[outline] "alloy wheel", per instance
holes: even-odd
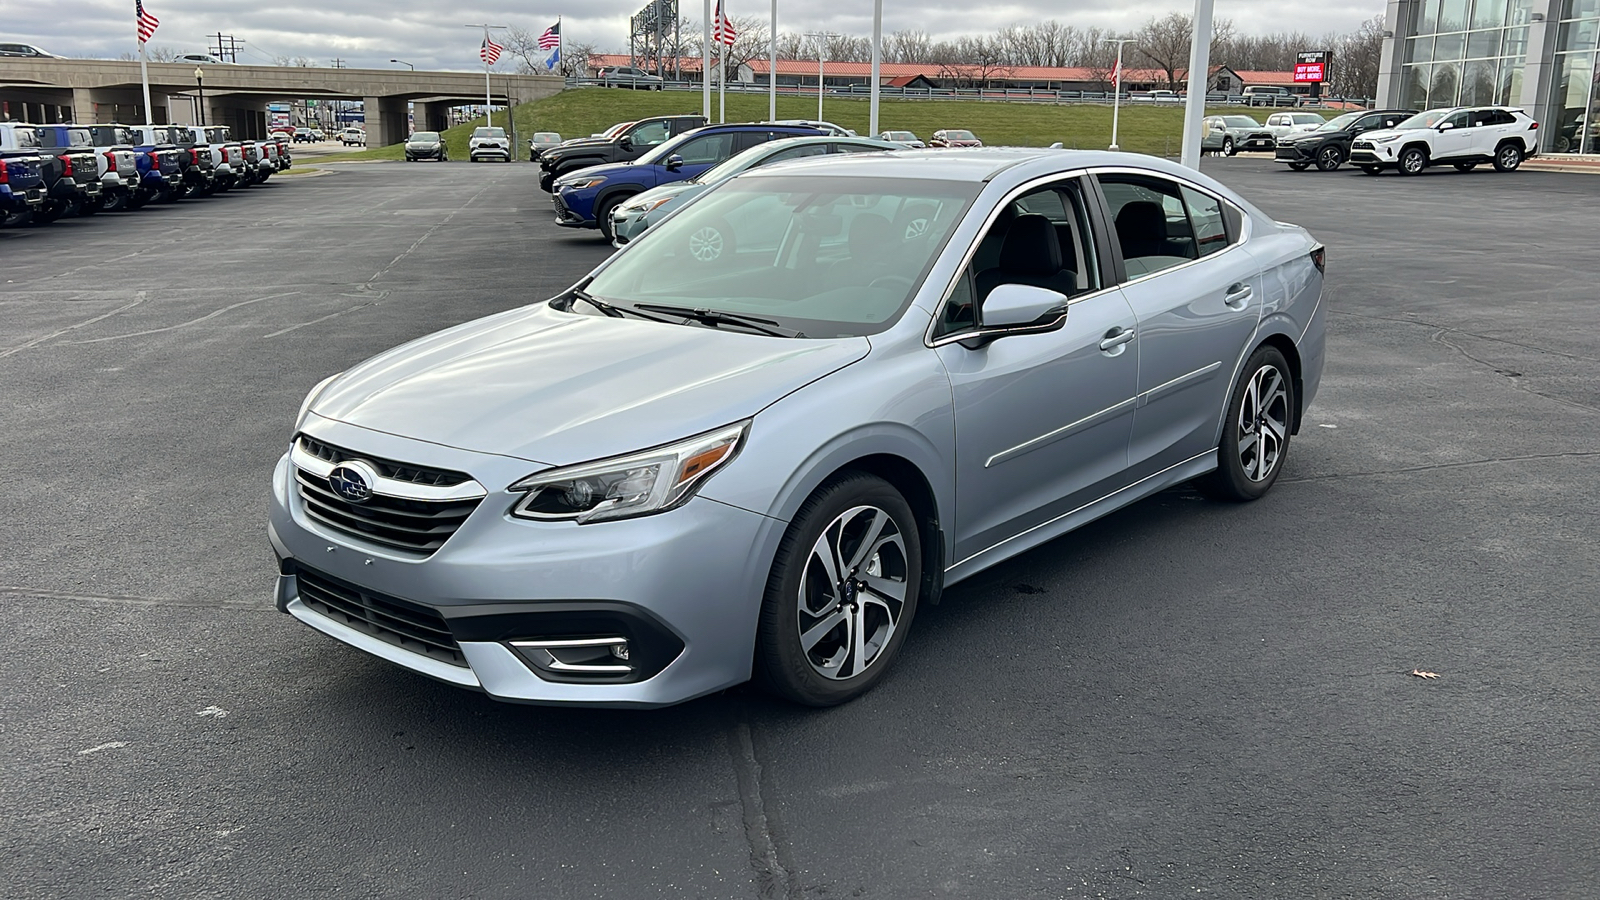
[[[1411,175],[1420,174],[1426,164],[1426,157],[1420,150],[1412,149],[1402,153],[1400,160],[1400,167],[1403,172]]]
[[[1266,365],[1257,370],[1251,378],[1239,408],[1238,431],[1238,451],[1240,464],[1246,477],[1254,482],[1265,481],[1276,469],[1288,436],[1289,396],[1284,376],[1276,366]]]
[[[1500,149],[1496,162],[1496,168],[1503,172],[1515,170],[1522,162],[1522,154],[1515,146],[1507,145]]]
[[[843,511],[823,531],[809,552],[800,582],[796,622],[801,648],[814,671],[828,680],[843,680],[859,676],[879,660],[898,628],[910,590],[904,533],[890,514],[876,506],[861,505]]]

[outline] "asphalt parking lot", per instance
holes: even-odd
[[[1268,160],[1207,159],[1205,167],[1277,217],[1307,225],[1329,248],[1330,355],[1324,383],[1277,488],[1260,503],[1228,507],[1170,490],[960,585],[922,614],[892,677],[860,701],[828,712],[790,708],[743,688],[663,711],[632,713],[507,706],[416,676],[322,637],[271,608],[272,562],[264,531],[268,479],[304,392],[324,376],[413,336],[551,295],[610,252],[596,237],[556,228],[533,166],[367,164],[171,207],[0,232],[0,598],[13,624],[0,639],[0,853],[5,897],[224,897],[897,898],[1218,897],[1548,898],[1600,896],[1600,521],[1599,178],[1570,174],[1431,171],[1417,178],[1290,172]]]

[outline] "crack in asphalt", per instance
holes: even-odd
[[[1407,474],[1438,470],[1475,467],[1507,463],[1564,459],[1590,458],[1600,456],[1600,451],[1569,451],[1569,452],[1488,458],[1392,469],[1308,476],[1290,479],[1282,479],[1279,483],[1292,484],[1398,474]]]
[[[747,723],[741,721],[728,733],[728,743],[736,774],[751,865],[755,872],[759,898],[763,900],[784,900],[794,896],[792,868],[785,865],[779,843],[774,836],[771,820],[766,811],[761,785],[762,769],[755,752],[751,731]]]
[[[136,292],[132,301],[117,308],[20,345],[0,351],[0,358],[4,358],[41,344],[72,331],[98,322],[116,315],[141,304],[145,302],[147,292],[142,290]]]
[[[173,331],[201,323],[238,308],[264,301],[299,295],[301,290],[259,297],[226,306],[199,317],[178,324],[135,332],[77,341],[69,341],[65,343],[78,345],[100,343]]]

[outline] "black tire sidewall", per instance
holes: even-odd
[[[774,558],[762,604],[755,649],[754,674],[762,688],[799,704],[823,708],[846,702],[874,687],[892,667],[915,618],[923,576],[919,525],[914,511],[898,490],[881,478],[864,472],[846,472],[825,483],[802,505],[786,531]],[[810,551],[823,530],[846,510],[859,505],[872,505],[888,513],[902,532],[906,551],[908,594],[893,636],[867,671],[850,679],[835,681],[816,674],[799,642],[795,603]]]
[[[1515,171],[1520,165],[1523,160],[1523,154],[1521,149],[1512,145],[1497,147],[1493,163],[1495,169],[1500,172],[1508,172]],[[1508,165],[1501,163],[1505,153],[1508,149],[1515,152],[1514,161]]]
[[[608,241],[614,239],[610,218],[611,212],[622,203],[626,201],[629,197],[609,197],[596,208],[596,217],[597,225],[602,234]]]
[[[1231,138],[1224,138],[1222,150],[1223,156],[1233,156],[1236,152],[1236,145]]]
[[[1414,147],[1402,151],[1397,160],[1397,168],[1400,173],[1406,175],[1418,175],[1427,167],[1428,161],[1426,153]],[[1414,155],[1421,155],[1422,164],[1414,172],[1407,167],[1406,160]]]
[[[1344,154],[1335,146],[1329,146],[1319,151],[1316,164],[1320,171],[1335,171],[1343,162]]]
[[[1293,375],[1281,351],[1271,346],[1262,346],[1252,354],[1233,389],[1227,407],[1218,449],[1218,468],[1203,485],[1207,494],[1213,498],[1241,502],[1258,499],[1269,491],[1282,472],[1291,446],[1298,401]],[[1238,419],[1247,386],[1257,373],[1267,364],[1276,367],[1285,384],[1290,421],[1286,422],[1286,431],[1277,462],[1270,476],[1262,482],[1251,481],[1244,473],[1237,448],[1239,439]]]

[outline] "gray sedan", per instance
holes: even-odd
[[[277,606],[311,628],[408,669],[503,700],[631,708],[674,704],[754,678],[779,696],[814,707],[846,702],[882,680],[906,645],[916,613],[949,586],[1162,489],[1188,481],[1222,501],[1254,501],[1272,488],[1319,384],[1324,362],[1323,248],[1302,228],[1277,222],[1221,183],[1167,161],[1123,153],[1009,150],[872,153],[753,169],[719,184],[553,299],[454,327],[387,352],[317,385],[305,400],[271,484],[269,537],[278,559]],[[1218,526],[1248,543],[1249,520],[1219,511]],[[714,223],[732,230],[714,249],[702,235]]]
[[[881,140],[833,137],[800,137],[767,142],[745,150],[693,179],[659,186],[636,195],[612,211],[611,224],[614,245],[620,247],[638,237],[653,222],[658,222],[668,214],[715,184],[749,169],[783,161],[830,154],[900,150],[900,145]]]
[[[436,132],[416,132],[410,136],[404,146],[405,160],[409,162],[424,159],[434,159],[440,161],[448,161],[448,153],[446,145],[441,135]]]

